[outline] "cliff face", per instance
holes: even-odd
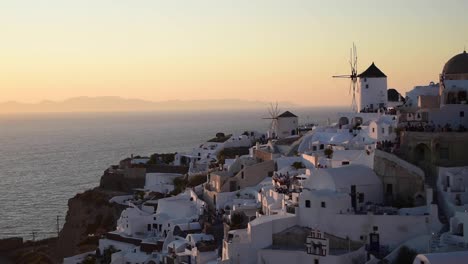
[[[111,191],[114,191],[131,193],[133,188],[143,188],[145,183],[146,168],[128,168],[118,173],[113,173],[106,170],[100,179],[100,183],[99,188]]]
[[[98,187],[76,195],[68,201],[68,209],[65,223],[59,235],[57,249],[57,254],[59,258],[67,257],[96,249],[99,237],[106,232],[114,230],[116,226],[116,222],[125,206],[119,205],[108,201],[114,196],[126,194],[125,193],[106,190]]]

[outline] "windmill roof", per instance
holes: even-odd
[[[285,111],[285,112],[278,116],[279,117],[298,117],[289,111]]]
[[[387,77],[373,62],[365,71],[358,75],[358,77],[363,78],[361,77],[370,78],[378,78]]]

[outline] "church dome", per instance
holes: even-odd
[[[465,50],[464,52],[457,55],[451,58],[445,65],[443,69],[442,74],[468,74],[468,55]]]

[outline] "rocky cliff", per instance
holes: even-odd
[[[125,206],[119,205],[108,201],[114,196],[126,194],[125,193],[106,190],[98,187],[79,194],[72,198],[68,202],[68,209],[65,223],[61,231],[58,239],[57,254],[59,258],[66,257],[96,249],[99,237],[106,232],[114,230],[116,226],[116,222]]]

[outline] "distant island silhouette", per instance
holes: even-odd
[[[44,101],[37,103],[23,103],[14,101],[0,102],[0,113],[30,113],[67,112],[123,112],[156,111],[199,110],[222,109],[254,109],[265,108],[269,106],[270,102],[262,101],[253,101],[237,99],[223,99],[201,100],[178,100],[158,101],[160,102],[138,99],[130,99],[112,96],[104,96],[100,97],[77,97],[71,98],[61,101]],[[301,106],[288,102],[277,102],[282,108],[293,107],[299,107]]]

